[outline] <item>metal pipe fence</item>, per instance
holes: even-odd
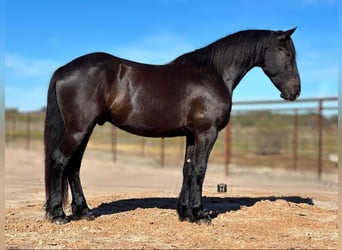
[[[275,101],[235,102],[233,107],[237,108],[232,112],[231,130],[226,133],[231,133],[232,147],[230,154],[225,155],[230,158],[232,162],[243,164],[248,164],[247,158],[256,165],[262,165],[270,167],[279,167],[308,170],[315,170],[320,178],[322,173],[336,170],[338,158],[337,129],[338,112],[337,97],[313,99],[313,98],[299,100],[293,103]],[[227,169],[230,164],[226,164]]]
[[[338,150],[337,139],[337,116],[338,112],[337,97],[328,98],[319,98],[301,99],[295,102],[273,101],[256,101],[234,102],[230,123],[219,135],[209,160],[209,164],[220,164],[224,167],[226,176],[230,173],[229,166],[233,164],[237,166],[284,168],[296,170],[305,170],[316,171],[319,177],[324,172],[336,171]],[[141,158],[141,160],[148,159],[154,166],[169,167],[182,165],[185,148],[185,138],[180,137],[170,138],[144,138],[129,134],[116,128],[107,122],[104,126],[96,126],[87,148],[105,151],[112,154],[114,163],[119,157],[129,157],[133,155]],[[29,150],[43,150],[43,143],[44,111],[37,112],[21,113],[14,110],[6,110],[6,147],[23,147]]]

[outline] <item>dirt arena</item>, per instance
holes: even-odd
[[[83,162],[81,178],[88,203],[98,217],[93,221],[79,221],[60,226],[49,223],[44,218],[44,194],[43,153],[39,151],[26,151],[21,149],[7,148],[5,153],[6,161],[5,175],[6,220],[5,231],[6,249],[60,249],[64,248],[97,249],[195,249],[264,249],[268,248],[279,249],[336,249],[338,245],[337,210],[337,174],[323,175],[321,182],[314,174],[264,168],[259,169],[243,167],[231,166],[231,173],[229,177],[224,176],[223,166],[209,165],[203,190],[205,207],[214,218],[210,226],[179,222],[175,209],[175,205],[182,181],[182,167],[167,167],[162,169],[154,165],[147,159],[136,158],[128,155],[119,155],[117,163],[113,163],[109,154],[96,151],[87,151]],[[226,183],[228,187],[227,193],[216,193],[217,183]],[[70,213],[69,206],[65,210]]]

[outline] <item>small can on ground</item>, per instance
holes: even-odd
[[[227,184],[222,183],[218,183],[220,184],[217,184],[217,192],[220,193],[227,192]]]

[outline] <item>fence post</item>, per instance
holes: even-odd
[[[6,129],[5,136],[6,146],[9,145],[10,139],[10,124],[9,115],[5,115],[5,119]]]
[[[179,137],[179,155],[180,163],[181,165],[184,159],[184,150],[186,146],[185,145],[185,138],[187,137],[181,136],[183,137]]]
[[[165,141],[163,136],[161,139],[161,148],[160,163],[162,168],[164,168],[165,164]]]
[[[228,176],[229,174],[229,167],[231,155],[231,138],[230,123],[228,123],[227,127],[226,125],[225,138],[225,145],[226,149],[225,156],[225,175]]]
[[[13,142],[16,142],[16,118],[17,120],[16,114],[13,115],[12,130],[12,134],[14,135],[10,136],[13,138]]]
[[[297,170],[298,168],[298,109],[295,109],[294,120],[293,137],[293,153],[294,169]]]
[[[31,118],[30,113],[27,113],[27,149],[30,150],[30,141],[31,137],[30,132],[30,126]]]
[[[142,151],[141,150],[142,157],[145,157],[145,138],[142,137],[141,140],[141,149]]]
[[[113,161],[116,162],[117,158],[117,137],[116,130],[115,126],[112,126],[111,133],[112,131],[111,135],[112,133],[112,147]]]
[[[323,140],[323,118],[322,114],[323,106],[323,101],[324,100],[320,99],[318,101],[318,119],[317,123],[318,135],[318,157],[317,161],[318,173],[318,178],[321,179],[322,170],[323,164],[322,158]]]

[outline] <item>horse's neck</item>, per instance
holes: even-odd
[[[222,49],[217,49],[212,45],[208,45],[208,46],[198,50],[182,55],[170,63],[175,64],[188,64],[195,65],[199,67],[207,67],[214,70],[223,80],[231,96],[234,89],[247,72],[251,69],[256,66],[261,66],[263,61],[263,57],[262,53],[258,53],[257,49],[252,48],[242,56],[237,53],[233,50],[226,51],[222,51],[223,46],[218,46]]]
[[[235,60],[229,60],[224,64],[220,64],[225,66],[217,66],[217,71],[221,75],[224,82],[230,93],[231,96],[233,92],[233,91],[239,83],[240,81],[246,74],[249,71],[254,67],[259,66],[261,66],[262,62],[261,61],[257,56],[258,55],[251,54],[247,55],[251,58],[242,58],[238,56],[234,56]]]
[[[256,65],[246,68],[242,68],[236,65],[233,65],[226,67],[224,71],[222,73],[221,71],[222,77],[222,78],[231,95],[232,95],[233,91],[237,86],[241,80],[246,74],[246,73]]]

